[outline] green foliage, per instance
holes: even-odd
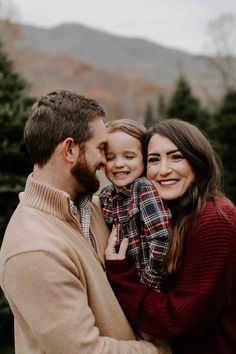
[[[0,291],[0,313],[1,319],[0,324],[1,322],[0,329],[0,336],[1,340],[0,345],[0,352],[3,354],[14,353],[13,348],[14,347],[13,342],[13,316],[6,300],[1,290]]]
[[[224,171],[223,182],[223,189],[227,196],[235,203],[236,201],[236,191],[235,187],[236,183],[236,166],[235,162],[236,150],[235,136],[236,128],[236,90],[232,89],[228,90],[222,100],[211,114],[207,109],[203,109],[198,99],[193,96],[190,86],[182,75],[177,82],[176,88],[174,93],[168,102],[163,105],[161,103],[161,115],[159,111],[159,118],[164,117],[164,119],[169,118],[177,118],[189,121],[198,126],[206,134],[218,153],[222,161]],[[147,127],[151,126],[154,122],[149,118]],[[146,112],[146,121],[148,116],[152,116],[148,110]]]
[[[147,128],[151,127],[153,125],[154,121],[154,117],[152,105],[151,103],[147,103],[145,114],[144,122],[144,126]]]
[[[14,71],[13,64],[7,57],[0,42],[0,124],[1,128],[0,133],[0,224],[0,245],[2,240],[6,226],[18,202],[18,193],[24,189],[26,177],[32,168],[23,143],[23,130],[26,118],[26,112],[28,108],[33,103],[33,99],[27,97],[27,93],[28,85],[24,79]],[[1,336],[0,353],[13,353],[13,320],[11,312],[6,300],[2,292],[0,292],[0,326]]]
[[[215,114],[214,119],[215,124],[212,133],[214,140],[216,149],[221,157],[225,171],[224,172],[225,177],[224,180],[224,188],[227,195],[232,200],[236,203],[236,165],[235,161],[236,151],[236,141],[235,137],[236,131],[236,90],[229,90],[225,95],[222,100]]]
[[[163,119],[165,115],[166,107],[165,98],[163,94],[160,94],[158,97],[157,114],[157,116],[159,120]]]
[[[206,126],[206,121],[209,117],[209,113],[205,110],[202,109],[199,100],[192,95],[191,88],[189,84],[182,75],[177,82],[176,89],[168,104],[166,108],[165,115],[168,118],[178,118],[189,121],[204,129]]]
[[[18,194],[23,188],[25,182],[25,178],[29,172],[31,168],[26,152],[23,141],[23,129],[26,117],[26,110],[34,101],[26,96],[28,85],[24,79],[14,71],[13,64],[7,57],[3,50],[1,43],[0,45],[0,124],[1,128],[0,133],[0,167],[1,165],[0,175],[0,240],[2,239],[7,223],[18,202]]]

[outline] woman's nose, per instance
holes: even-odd
[[[169,162],[165,159],[163,160],[161,160],[160,163],[159,174],[161,175],[165,175],[171,172],[171,168]]]

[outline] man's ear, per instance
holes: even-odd
[[[62,154],[64,159],[69,162],[74,162],[78,159],[79,151],[79,145],[77,144],[75,144],[74,139],[70,137],[67,137],[62,143]]]

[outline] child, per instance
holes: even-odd
[[[105,220],[111,230],[115,224],[117,241],[116,245],[119,246],[121,242],[124,238],[128,238],[129,242],[127,253],[127,258],[130,264],[135,265],[138,271],[141,282],[154,288],[160,291],[161,285],[161,270],[164,259],[168,251],[170,242],[169,235],[170,212],[163,203],[157,191],[144,175],[145,170],[142,147],[146,132],[146,128],[141,124],[133,120],[125,119],[119,119],[107,123],[108,139],[107,145],[105,150],[107,162],[105,169],[106,176],[112,184],[104,188],[99,195],[100,203]]]

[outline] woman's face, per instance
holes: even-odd
[[[163,200],[174,200],[182,196],[187,190],[195,178],[195,174],[190,164],[183,156],[174,143],[169,139],[158,134],[154,134],[150,140],[148,147],[147,177],[153,184],[159,193]]]

